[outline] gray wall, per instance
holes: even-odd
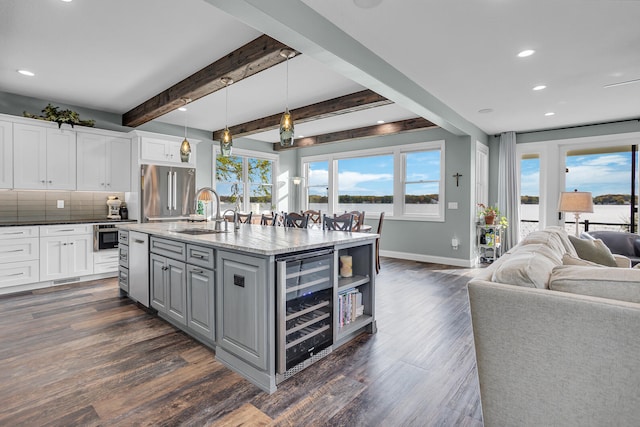
[[[278,186],[281,196],[277,203],[279,210],[292,210],[293,206],[287,196],[290,187],[287,178],[301,174],[300,168],[300,157],[311,155],[438,140],[445,140],[445,208],[447,202],[458,202],[458,210],[445,210],[445,222],[401,221],[385,220],[381,246],[383,250],[416,255],[412,259],[442,258],[443,263],[448,258],[469,260],[474,237],[470,232],[471,193],[473,171],[472,162],[476,139],[486,143],[486,136],[480,135],[473,138],[456,136],[442,129],[433,129],[381,137],[369,138],[281,152],[279,156]],[[97,128],[126,132],[134,129],[121,126],[121,115],[8,93],[0,91],[0,113],[22,116],[24,110],[37,115],[50,102],[57,106],[77,111],[82,119],[95,119]],[[197,187],[212,185],[213,145],[219,142],[211,140],[211,132],[189,128],[188,133],[189,138],[202,140],[197,146]],[[178,136],[184,135],[184,127],[155,122],[150,122],[136,128],[140,130]],[[265,152],[273,152],[271,144],[246,138],[238,138],[233,141],[235,147]],[[460,246],[456,252],[451,248],[450,241],[454,235],[460,240]],[[462,174],[458,188],[452,176],[456,172]],[[376,229],[376,221],[367,221]]]
[[[296,174],[300,174],[300,157],[348,151],[440,140],[445,140],[445,208],[448,202],[458,202],[458,210],[445,210],[445,222],[432,222],[385,219],[381,243],[381,250],[417,255],[412,259],[427,259],[431,257],[453,258],[463,260],[471,259],[470,250],[473,238],[470,234],[471,172],[470,168],[472,151],[475,150],[475,141],[471,145],[471,138],[456,136],[442,129],[433,129],[394,135],[360,139],[305,148],[295,150],[296,155],[295,166]],[[455,252],[451,247],[450,241],[454,235],[459,239],[459,249]],[[460,184],[457,188],[453,176],[457,172],[461,174]],[[366,220],[376,230],[377,220]]]

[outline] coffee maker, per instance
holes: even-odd
[[[108,196],[107,204],[108,208],[108,212],[107,219],[112,219],[117,220],[121,219],[120,211],[120,207],[122,203],[117,196]]]

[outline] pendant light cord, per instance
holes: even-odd
[[[228,128],[228,84],[229,86],[228,81],[225,86],[225,128]]]
[[[187,123],[188,113],[189,112],[185,111],[185,141],[187,138]],[[187,104],[186,100],[185,102],[185,106]]]
[[[289,58],[287,55],[286,62],[286,111],[288,111],[288,98],[289,80],[289,76],[288,78],[289,72],[289,68],[288,64],[289,60]]]

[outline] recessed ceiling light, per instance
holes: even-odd
[[[546,88],[546,85],[538,85],[532,88],[534,89],[531,90],[537,91],[542,90]]]
[[[353,0],[353,2],[357,7],[364,8],[366,9],[375,7],[381,4],[383,0]]]
[[[17,72],[25,76],[27,76],[32,77],[36,75],[32,72],[28,70],[20,69],[21,70],[17,70]]]
[[[60,1],[66,2],[70,2],[73,0],[62,0]]]
[[[478,110],[478,113],[483,114],[485,114],[492,113],[494,110],[490,108],[484,108],[486,109],[482,109]]]
[[[303,138],[306,136],[302,135],[298,135],[298,138]]]
[[[548,112],[543,115],[548,116],[552,116],[556,114],[553,112]]]
[[[184,112],[188,111],[187,110],[187,108],[185,107],[179,107],[178,110]]]
[[[377,124],[383,124],[386,122],[383,120],[379,120],[378,119]]]
[[[529,50],[524,50],[518,53],[517,56],[521,58],[527,57],[533,55],[535,52],[535,50],[527,49]]]

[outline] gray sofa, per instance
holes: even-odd
[[[623,426],[640,425],[640,269],[602,266],[580,260],[566,233],[557,227],[533,233],[470,281],[468,286],[482,407],[485,426]],[[629,261],[615,256],[618,265],[628,267]]]
[[[601,239],[604,243],[611,251],[612,253],[622,255],[630,259],[632,265],[634,266],[640,262],[640,236],[637,234],[625,232],[613,231],[590,231],[592,232],[582,233],[582,236],[593,239]]]

